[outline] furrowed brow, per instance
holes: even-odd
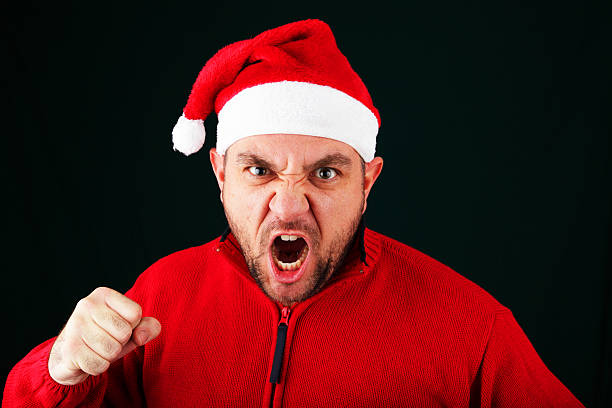
[[[269,162],[260,156],[256,154],[247,152],[248,153],[239,153],[236,158],[235,162],[240,165],[251,166],[264,167],[269,169],[273,169],[273,164]]]
[[[353,162],[350,158],[340,153],[334,153],[326,156],[309,166],[309,170],[314,170],[323,167],[337,167],[342,168],[351,167]]]
[[[323,167],[345,168],[353,166],[353,160],[341,153],[335,153],[327,155],[306,167],[307,172]],[[247,166],[265,167],[275,172],[275,165],[255,153],[247,152],[237,154],[235,160],[236,164]]]

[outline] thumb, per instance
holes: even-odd
[[[141,346],[147,343],[155,338],[160,334],[161,330],[161,326],[160,322],[156,319],[152,317],[143,317],[138,324],[133,330],[131,339],[136,345]]]
[[[145,344],[157,337],[161,331],[161,325],[158,320],[152,317],[143,317],[137,326],[133,329],[131,338],[124,346],[120,354],[117,359],[121,358],[132,351],[136,348]]]

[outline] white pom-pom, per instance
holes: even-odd
[[[187,119],[183,113],[172,130],[173,149],[179,151],[187,156],[200,150],[204,143],[205,139],[205,129],[203,121],[202,119],[193,120]]]

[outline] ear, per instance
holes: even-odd
[[[223,187],[225,178],[224,159],[224,156],[217,153],[216,148],[211,148],[209,153],[210,157],[211,164],[221,192],[223,191]]]
[[[365,212],[367,205],[367,199],[375,181],[376,181],[382,170],[383,164],[383,159],[380,157],[375,157],[372,161],[365,163],[365,171],[363,187],[364,189],[364,204],[362,214]]]

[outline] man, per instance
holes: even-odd
[[[35,348],[11,371],[4,394],[5,406],[294,406],[431,406],[570,407],[583,406],[544,365],[509,311],[476,285],[422,253],[364,227],[363,220],[368,196],[382,169],[383,160],[374,153],[380,118],[367,90],[336,45],[330,28],[319,20],[306,20],[282,26],[221,49],[202,69],[173,134],[175,148],[188,155],[202,148],[204,137],[203,120],[215,109],[219,119],[216,147],[209,152],[230,229],[212,242],[167,256],[148,268],[125,295],[108,288],[98,288],[79,302],[60,335]]]

